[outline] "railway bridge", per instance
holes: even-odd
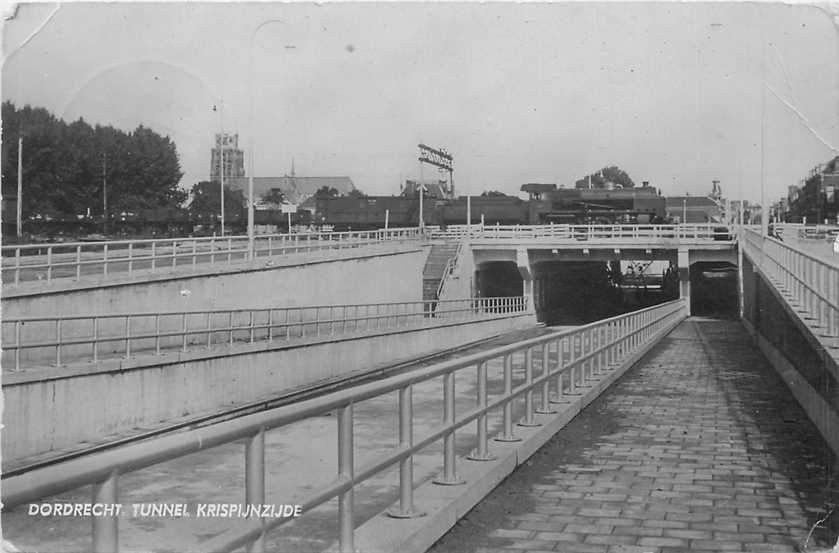
[[[762,236],[758,228],[703,226],[552,226],[462,227],[265,236],[250,243],[239,237],[3,247],[3,529],[8,548],[43,551],[426,551],[817,551],[838,543],[836,457],[839,448],[839,261],[810,244]],[[665,267],[675,286],[668,293],[665,278],[652,281],[649,306],[618,301],[594,320],[560,321],[604,267],[619,275],[629,262]],[[722,318],[696,316],[701,293],[733,303]]]

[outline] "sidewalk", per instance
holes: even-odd
[[[754,346],[739,322],[692,318],[681,325],[634,368],[576,418],[464,518],[430,552],[485,553],[529,551],[631,553],[690,551],[731,551],[780,552],[813,551],[836,543],[839,526],[839,486],[836,460],[778,376]],[[815,529],[804,548],[813,525],[833,508],[837,509],[829,521],[831,529]]]

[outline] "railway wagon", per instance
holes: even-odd
[[[361,198],[351,197],[317,198],[316,203],[315,224],[330,225],[337,231],[384,228],[386,219],[389,227],[402,227],[417,226],[419,221],[419,199],[396,196],[370,196]],[[425,197],[423,209],[423,219],[426,225],[440,224],[438,213],[441,201]]]
[[[529,220],[529,209],[528,202],[513,196],[476,196],[470,198],[471,208],[471,224],[479,224],[482,220],[487,225],[499,224],[504,225],[527,224]],[[436,215],[441,224],[448,225],[465,224],[467,219],[467,198],[462,196],[439,206]]]

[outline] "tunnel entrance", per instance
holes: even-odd
[[[524,292],[523,279],[515,262],[507,261],[484,262],[477,268],[475,280],[478,297],[515,297],[522,296]]]
[[[608,261],[562,261],[541,263],[536,266],[534,278],[534,298],[538,320],[548,325],[573,325],[584,324],[672,300],[678,298],[678,275],[666,261],[659,261],[652,267],[649,261],[639,262],[624,260]]]
[[[725,262],[697,262],[690,266],[690,298],[692,315],[725,318],[736,318],[739,314],[739,307],[738,286],[737,282],[738,274],[736,265]]]

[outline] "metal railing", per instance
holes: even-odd
[[[743,228],[743,238],[740,242],[744,252],[763,272],[771,283],[786,299],[791,306],[804,314],[804,319],[810,319],[810,326],[816,329],[815,334],[823,336],[826,340],[829,347],[839,348],[839,260],[816,256],[798,249],[786,243],[770,237],[762,237],[759,231]]]
[[[250,259],[326,250],[340,250],[393,241],[418,240],[423,236],[418,228],[363,231],[259,235],[255,237],[253,253],[249,250],[247,236],[208,237],[121,241],[81,242],[6,246],[2,246],[2,282],[8,286],[30,281],[50,282],[56,279],[72,279],[77,281],[87,277],[106,277],[115,273],[133,274],[138,271],[159,272],[205,265],[229,264]]]
[[[527,298],[521,296],[452,300],[248,309],[154,312],[139,312],[48,317],[22,317],[2,320],[2,366],[14,370],[85,362],[187,351],[260,342],[288,341],[403,328],[440,322],[477,320],[527,312]]]
[[[471,226],[461,225],[448,226],[444,229],[429,229],[430,238],[444,238],[451,239],[468,237],[477,240],[499,240],[538,239],[580,241],[627,241],[650,240],[697,241],[732,241],[736,238],[732,229],[724,224],[707,223],[707,224],[660,225],[580,225],[568,224]]]
[[[338,463],[335,479],[310,492],[300,503],[304,513],[338,497],[338,531],[340,552],[348,553],[354,550],[355,515],[353,494],[355,486],[399,463],[399,505],[393,516],[409,516],[415,512],[413,501],[413,456],[439,440],[443,442],[442,473],[436,483],[456,482],[455,432],[471,423],[476,424],[476,444],[470,460],[490,461],[487,422],[489,412],[503,412],[503,427],[497,441],[516,440],[512,417],[514,400],[524,402],[524,424],[533,423],[537,412],[551,412],[550,401],[561,402],[565,393],[576,394],[578,390],[656,340],[686,316],[686,305],[681,299],[646,309],[426,367],[345,390],[212,425],[47,466],[3,479],[3,501],[7,509],[93,483],[93,503],[117,503],[121,475],[209,448],[245,439],[245,504],[266,504],[266,431],[335,410],[336,414]],[[361,466],[356,466],[353,421],[354,404],[394,392],[398,392],[398,444]],[[414,438],[413,385],[442,377],[443,422],[424,437]],[[264,551],[266,533],[289,519],[251,519],[247,527],[228,530],[201,545],[204,551],[226,551],[247,546],[249,551]],[[93,518],[93,552],[118,552],[118,516]],[[455,372],[473,369],[477,393],[475,403],[455,409]],[[488,395],[488,361],[503,361],[503,393]],[[524,359],[518,373],[524,372],[524,380],[513,387],[513,357]],[[533,398],[539,395],[540,409],[536,411]],[[535,359],[541,359],[537,373]]]

